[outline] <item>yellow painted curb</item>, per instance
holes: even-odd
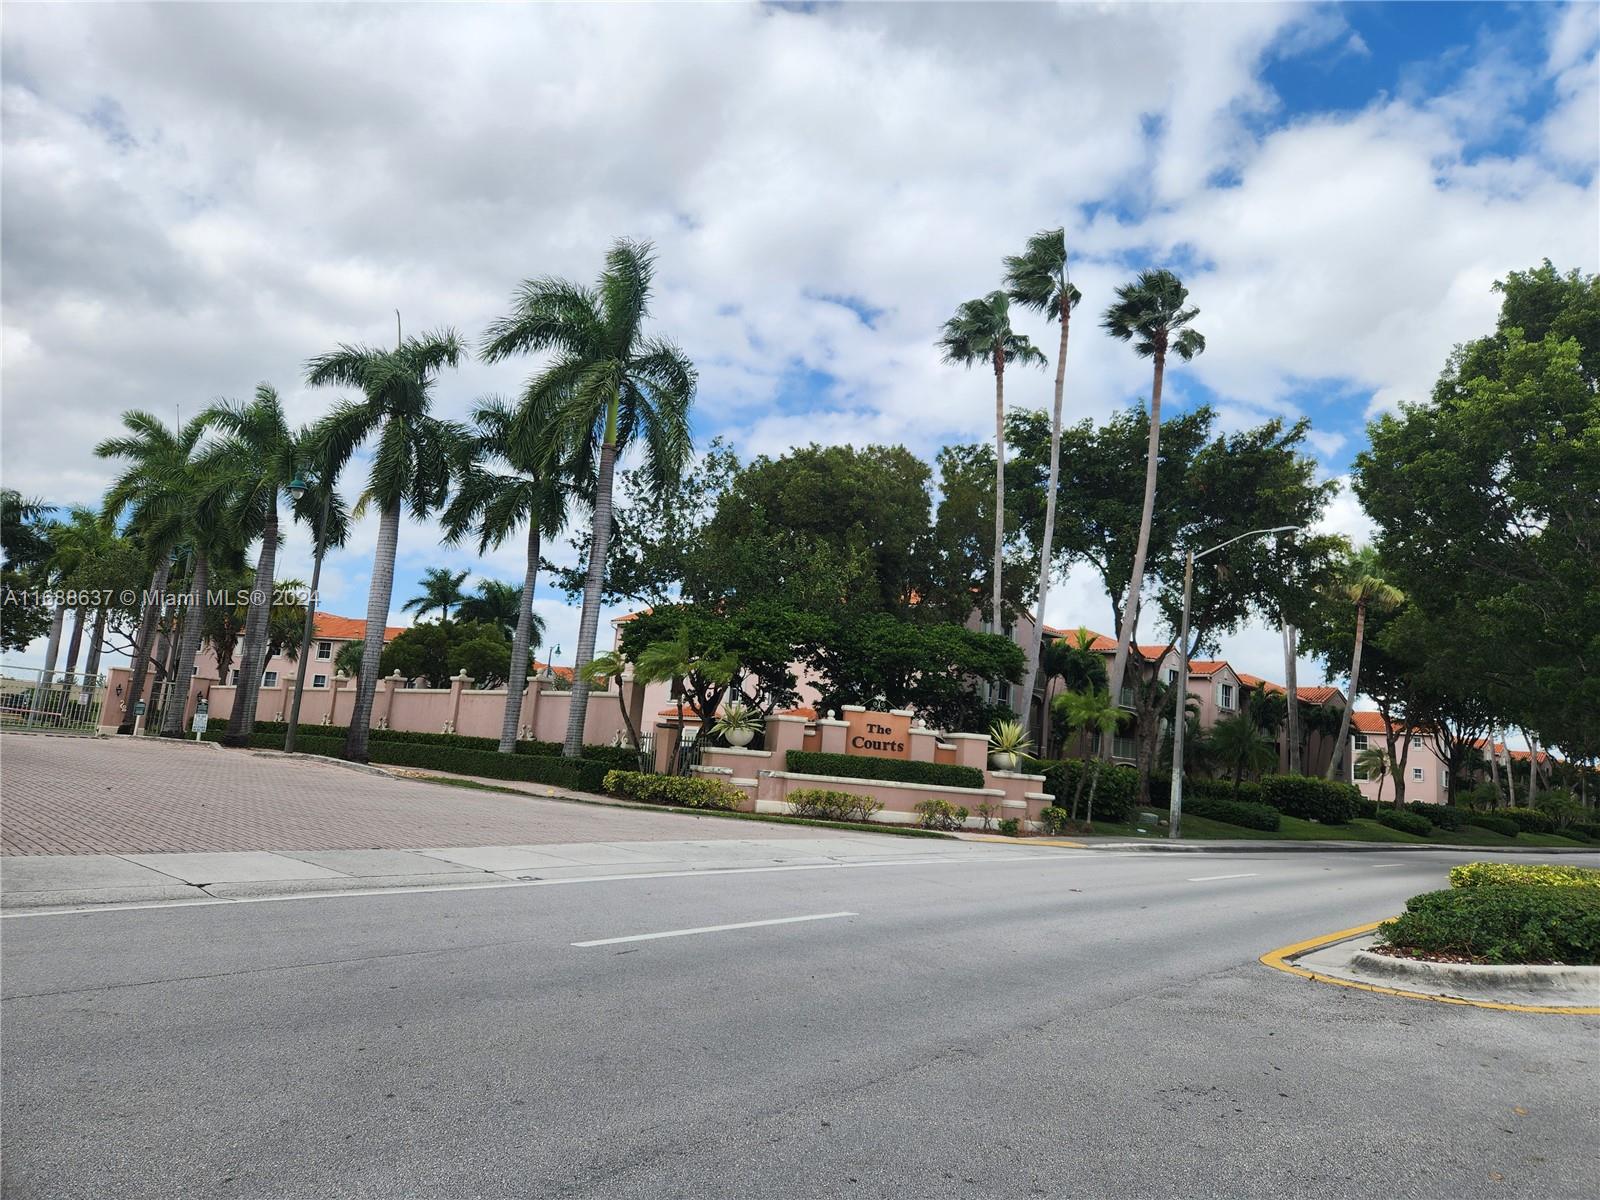
[[[1088,844],[1069,840],[1027,837],[988,836],[969,834],[959,840],[992,842],[1016,845],[1039,845],[1074,848],[1088,848]]]
[[[1503,1011],[1573,1015],[1600,1015],[1600,1007],[1566,1007],[1527,1005],[1475,1000],[1410,991],[1323,975],[1292,964],[1288,960],[1318,948],[1370,932],[1380,925],[1379,921],[1316,937],[1271,951],[1261,956],[1259,961],[1269,967],[1316,981],[1385,995]]]

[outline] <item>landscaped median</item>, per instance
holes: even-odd
[[[1517,1011],[1600,1014],[1600,869],[1479,862],[1453,868],[1449,888],[1412,896],[1402,914],[1390,920],[1304,942],[1262,956],[1264,964],[1317,980],[1386,994]]]

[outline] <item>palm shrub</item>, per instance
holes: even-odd
[[[1240,714],[1218,722],[1213,728],[1207,740],[1207,752],[1221,765],[1231,771],[1236,800],[1243,773],[1259,774],[1277,763],[1277,750],[1248,714]]]
[[[312,428],[311,440],[331,477],[338,474],[362,444],[375,438],[373,460],[363,501],[378,504],[380,518],[365,622],[366,636],[345,756],[353,761],[366,761],[370,719],[391,598],[401,515],[404,507],[420,518],[440,507],[448,496],[452,467],[467,436],[463,427],[432,415],[432,392],[442,369],[456,367],[468,354],[456,331],[447,329],[401,340],[393,351],[345,344],[308,362],[306,380],[310,386],[341,385],[361,389],[362,399],[341,401]]]
[[[527,425],[560,427],[578,479],[592,481],[594,498],[589,558],[583,596],[565,753],[575,757],[581,752],[589,685],[582,680],[583,668],[594,655],[607,555],[612,529],[613,479],[617,456],[637,442],[643,449],[641,472],[659,493],[678,477],[691,449],[688,414],[697,383],[693,366],[674,344],[645,334],[654,267],[651,244],[623,239],[614,242],[596,286],[592,289],[550,277],[526,280],[515,294],[512,313],[492,323],[484,338],[483,357],[491,363],[518,354],[551,353],[552,361],[528,381],[522,399]]]

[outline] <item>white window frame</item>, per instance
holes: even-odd
[[[1421,735],[1411,735],[1411,747],[1419,749],[1422,748],[1422,739]]]
[[[1218,708],[1225,711],[1234,711],[1233,685],[1226,683],[1218,683],[1217,688],[1217,700]]]
[[[324,674],[315,674],[313,677],[312,688],[325,688],[327,685],[327,676]]]
[[[273,687],[277,686],[278,680],[278,672],[269,670],[264,673],[262,686],[267,687]]]
[[[1423,767],[1417,766],[1411,767],[1411,778],[1412,782],[1425,782],[1425,771]]]
[[[1357,732],[1353,735],[1355,748],[1363,751],[1369,748],[1368,735],[1363,732]]]
[[[1177,668],[1169,668],[1166,673],[1166,681],[1168,685],[1172,685],[1177,682],[1178,674]]]
[[[329,640],[319,640],[317,644],[316,658],[320,661],[329,661],[332,657],[332,642]]]

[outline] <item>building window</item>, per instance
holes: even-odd
[[[1418,749],[1422,748],[1422,737],[1419,735],[1413,735],[1411,738],[1411,746]]]
[[[191,667],[191,677],[197,676],[198,672],[198,666],[196,665]]]
[[[232,672],[232,678],[231,683],[236,686],[239,684],[240,673],[237,669]]]
[[[277,686],[278,680],[278,674],[274,671],[266,671],[263,678],[263,686],[268,688]]]
[[[1425,773],[1423,767],[1413,767],[1411,770],[1411,777],[1414,782],[1423,782],[1425,778]]]
[[[1366,734],[1357,732],[1354,736],[1354,744],[1356,749],[1363,751],[1368,749],[1368,738]]]
[[[1166,681],[1168,685],[1172,685],[1176,683],[1178,675],[1177,668],[1169,668],[1166,673]]]
[[[1233,687],[1229,684],[1223,683],[1218,686],[1218,706],[1225,711],[1234,709]]]
[[[320,660],[329,660],[332,655],[332,642],[324,639],[317,642],[317,650],[316,657]]]
[[[324,674],[316,674],[313,678],[313,688],[323,688],[327,686],[327,676]]]

